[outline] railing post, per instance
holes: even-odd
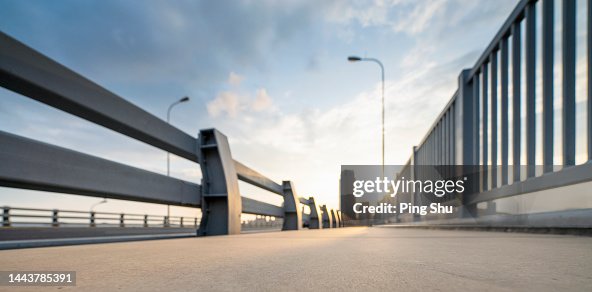
[[[55,209],[52,212],[52,226],[55,227],[59,227],[59,210]]]
[[[309,223],[309,229],[320,229],[323,227],[322,224],[322,218],[321,211],[319,206],[315,201],[314,197],[309,197],[309,206],[310,210]]]
[[[202,172],[202,217],[198,233],[199,236],[212,235],[240,234],[241,229],[241,214],[242,210],[241,199],[238,186],[238,180],[227,137],[215,129],[209,129],[205,130],[201,130],[199,136],[199,162]]]
[[[92,211],[90,213],[90,227],[94,227],[96,226],[95,221],[95,213],[96,212]]]
[[[300,230],[301,228],[302,215],[301,211],[299,207],[299,199],[296,193],[293,183],[290,181],[283,181],[282,186],[283,186],[284,208],[284,214],[282,230]]]
[[[4,227],[9,227],[11,226],[10,217],[10,207],[6,206],[4,208],[3,206],[2,225]]]
[[[476,143],[478,135],[478,128],[479,122],[476,113],[476,103],[473,94],[473,89],[474,85],[471,80],[470,75],[470,69],[464,69],[459,76],[458,94],[456,104],[456,135],[461,139],[457,141],[456,158],[457,158],[456,165],[463,165],[461,174],[467,174],[474,171],[475,165],[477,165],[478,149],[478,143]],[[465,205],[471,195],[478,191],[478,182],[473,182],[470,184],[477,188],[471,190],[467,189],[459,198],[462,209],[460,213],[460,217],[472,217],[476,212],[476,205]],[[479,179],[475,174],[474,178]]]
[[[124,219],[124,215],[122,212],[120,215],[119,226],[121,227],[125,227]]]
[[[322,220],[323,228],[332,228],[332,217],[326,204],[321,206],[322,216]]]
[[[331,209],[332,220],[332,224],[333,228],[338,228],[339,226],[339,220],[337,215],[337,211],[333,209]]]
[[[144,215],[143,226],[143,227],[147,227],[149,226],[148,223],[148,215]]]

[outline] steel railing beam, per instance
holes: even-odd
[[[253,199],[242,196],[241,198],[242,202],[242,213],[267,216],[272,216],[282,218],[284,217],[284,208],[280,207]]]
[[[10,187],[108,198],[193,207],[200,207],[201,197],[201,189],[200,185],[169,177],[67,149],[0,131],[0,185]]]
[[[562,169],[561,171],[546,173],[540,176],[532,177],[522,181],[516,182],[510,185],[506,185],[499,188],[476,194],[471,194],[466,204],[475,204],[492,200],[551,189],[592,181],[592,164],[582,164]]]
[[[236,171],[239,179],[242,181],[246,182],[263,189],[279,195],[283,195],[283,189],[282,185],[276,183],[263,175],[239,162],[235,160],[234,162]]]

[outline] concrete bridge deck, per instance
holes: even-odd
[[[153,291],[247,290],[251,291],[340,290],[388,290],[421,291],[426,290],[519,291],[592,291],[592,237],[468,231],[407,229],[384,227],[356,228],[251,234],[197,238],[189,238],[0,251],[1,270],[77,270],[77,287],[63,287],[61,291],[79,288],[92,291],[134,290]],[[4,290],[58,290],[58,287],[0,287]]]

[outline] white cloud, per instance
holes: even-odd
[[[269,110],[273,107],[273,102],[271,98],[269,96],[266,89],[262,88],[257,90],[255,99],[254,100],[251,105],[252,109],[257,112]]]
[[[409,34],[414,35],[424,31],[435,17],[443,14],[447,0],[436,0],[434,1],[424,1],[416,2],[416,5],[410,13],[401,14],[399,18],[395,20],[393,27],[394,30],[398,32],[405,32]]]
[[[244,76],[242,76],[234,72],[230,72],[228,80],[228,83],[233,86],[239,86],[244,79]]]
[[[379,27],[414,36],[427,32],[438,35],[447,28],[463,24],[463,22],[475,22],[480,20],[471,19],[475,15],[483,15],[483,21],[496,16],[501,10],[504,14],[508,7],[512,8],[515,0],[495,1],[432,0],[394,0],[388,1],[382,0],[342,1],[333,2],[325,7],[325,15],[326,21],[340,25],[339,34],[348,33],[344,39],[349,42],[353,37],[352,24],[357,24],[363,27]]]
[[[209,115],[215,118],[224,115],[227,117],[234,118],[240,117],[247,120],[249,118],[244,116],[252,112],[262,113],[263,112],[271,112],[275,110],[272,98],[268,94],[266,88],[259,88],[256,92],[254,97],[248,94],[243,94],[232,91],[225,91],[221,92],[212,100],[207,105],[207,110]]]
[[[241,108],[240,96],[233,92],[229,91],[225,91],[218,94],[214,100],[210,101],[207,105],[207,110],[210,116],[217,117],[224,113],[226,113],[230,117],[236,117],[239,112],[241,111],[240,106]]]

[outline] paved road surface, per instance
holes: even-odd
[[[462,291],[592,291],[592,237],[586,237],[468,231],[429,230],[373,227],[251,234],[202,238],[190,238],[0,251],[1,270],[77,270],[77,287],[64,287],[61,292],[77,288],[94,291],[171,291],[236,290],[265,291],[338,289],[353,290],[423,291],[427,290]]]

